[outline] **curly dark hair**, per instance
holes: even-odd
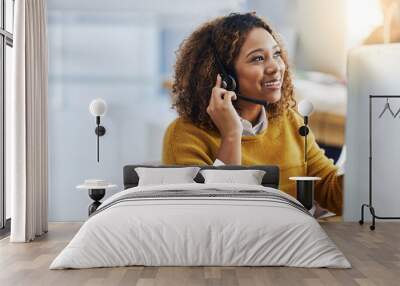
[[[270,25],[253,13],[238,14],[237,12],[224,17],[220,17],[205,23],[198,28],[186,39],[181,44],[177,52],[177,60],[175,66],[175,70],[174,81],[172,86],[173,100],[174,101],[172,107],[176,109],[179,115],[189,120],[199,127],[211,130],[218,130],[214,124],[211,118],[206,111],[211,95],[212,89],[215,84],[215,80],[219,72],[217,68],[215,52],[217,53],[220,60],[230,73],[234,73],[234,63],[249,32],[254,28],[258,27],[263,28],[269,32],[278,44],[281,50],[281,56],[286,66],[282,88],[282,96],[279,101],[268,106],[268,119],[278,118],[284,111],[290,107],[294,107],[296,103],[294,99],[291,72],[290,73],[287,54],[278,35],[274,32]],[[237,101],[233,101],[234,108],[240,113]]]

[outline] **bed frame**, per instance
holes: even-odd
[[[208,169],[238,170],[254,169],[258,170],[262,170],[267,171],[262,180],[262,185],[268,187],[279,189],[279,167],[274,165],[265,165],[243,166],[230,165],[214,166],[205,165],[203,166],[196,166],[201,168],[201,170]],[[193,167],[193,165],[189,166],[179,165],[126,165],[123,169],[123,177],[124,189],[135,187],[138,185],[139,177],[135,170],[136,167],[163,168],[169,168],[173,167],[177,168],[184,167]],[[204,183],[204,179],[200,173],[198,173],[194,180],[198,183]]]

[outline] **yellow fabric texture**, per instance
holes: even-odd
[[[296,184],[288,178],[292,176],[317,176],[322,178],[315,183],[315,198],[320,205],[339,215],[342,213],[343,176],[336,175],[337,169],[332,160],[327,158],[317,144],[311,130],[307,137],[307,154],[308,158],[307,169],[304,160],[304,137],[300,136],[298,132],[299,127],[303,125],[303,119],[294,109],[288,109],[280,118],[269,119],[268,128],[257,135],[243,136],[241,141],[242,151],[242,165],[248,166],[255,165],[277,165],[280,169],[280,176],[279,189],[291,195],[296,198]],[[178,116],[168,127],[164,136],[162,160],[163,164],[174,165],[212,165],[215,160],[221,141],[219,133],[215,131],[206,130],[198,127],[188,120]]]

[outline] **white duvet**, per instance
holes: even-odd
[[[220,191],[259,190],[271,192],[287,197],[296,202],[292,197],[278,190],[261,186],[232,184],[192,184],[163,185],[135,187],[118,193],[105,200],[99,209],[104,208],[85,222],[72,240],[50,265],[50,269],[103,267],[135,265],[156,266],[204,266],[208,265],[221,266],[280,266],[350,268],[350,264],[313,217],[290,205],[256,198],[216,198],[210,197],[158,198],[124,201],[112,204],[116,200],[130,193],[151,191],[190,190],[206,191],[211,188]]]

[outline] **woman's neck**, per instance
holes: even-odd
[[[241,102],[240,107],[241,110],[240,115],[242,118],[248,120],[254,126],[257,122],[260,115],[261,110],[262,106],[261,105],[245,102]]]

